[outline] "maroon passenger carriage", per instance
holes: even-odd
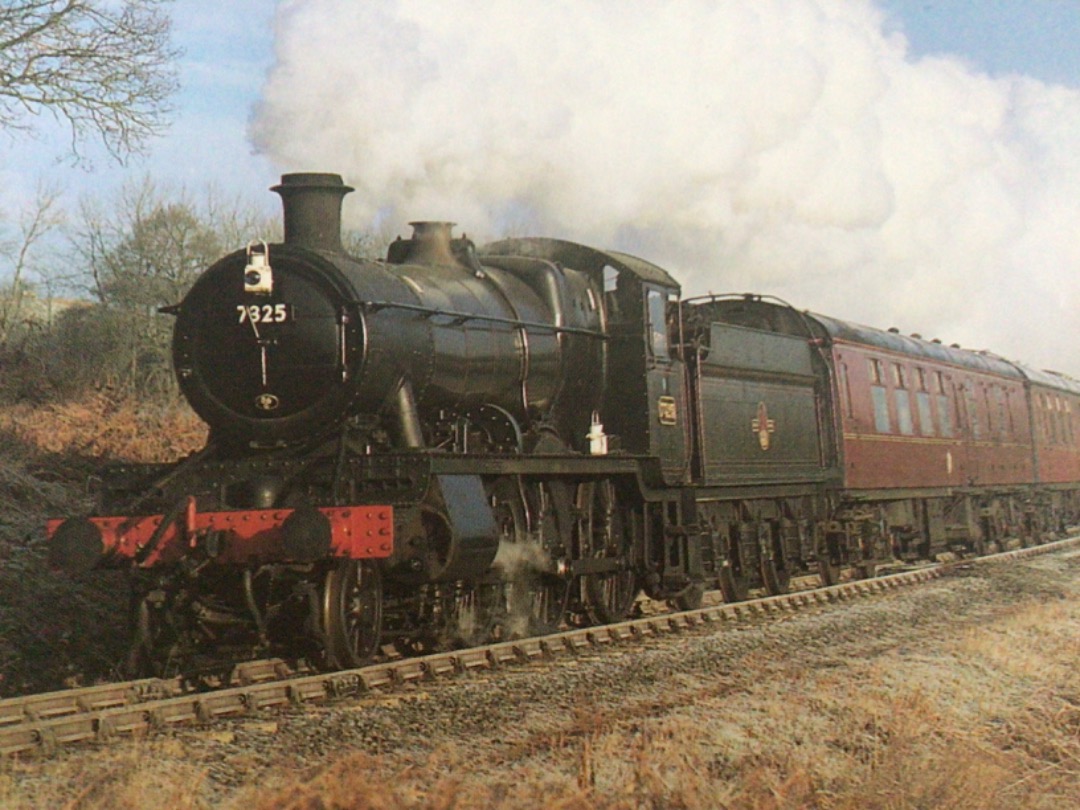
[[[1030,369],[987,352],[977,352],[928,340],[803,312],[752,295],[699,302],[714,319],[758,330],[807,336],[820,347],[829,370],[829,412],[838,440],[836,455],[841,472],[831,512],[823,529],[832,548],[868,569],[874,560],[926,558],[946,550],[983,552],[1002,546],[1005,536],[1016,536],[1025,544],[1038,541],[1080,515],[1080,424],[1080,383],[1062,375]]]
[[[1034,442],[1033,450],[1036,487],[1044,512],[1048,509],[1058,523],[1074,519],[1080,510],[1077,489],[1077,480],[1080,475],[1080,381],[1052,372],[1040,371],[1018,366],[1025,377]]]

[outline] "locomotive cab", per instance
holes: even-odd
[[[536,258],[586,273],[597,291],[602,289],[607,338],[604,349],[603,379],[589,381],[590,388],[604,390],[598,416],[606,431],[616,437],[611,447],[635,455],[659,458],[661,479],[656,484],[675,485],[687,482],[687,454],[688,420],[684,364],[681,356],[680,285],[664,270],[639,258],[613,251],[603,251],[566,241],[551,239],[510,239],[484,246],[481,252],[485,263],[500,265],[509,256]],[[619,380],[617,388],[603,383],[609,380]]]
[[[627,381],[609,408],[606,416],[615,431],[624,437],[623,447],[631,453],[658,457],[664,481],[668,485],[685,483],[687,479],[687,432],[689,428],[685,384],[685,369],[681,354],[679,287],[654,273],[643,274],[624,267],[618,274],[614,290],[606,294],[618,315],[611,328],[611,367],[614,378]]]

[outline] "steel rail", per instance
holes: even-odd
[[[652,615],[612,624],[566,630],[540,637],[494,643],[472,648],[378,663],[356,669],[325,673],[295,675],[286,663],[276,659],[238,664],[230,680],[238,685],[205,692],[185,693],[182,679],[150,679],[67,690],[0,700],[0,754],[11,756],[25,754],[51,755],[58,747],[83,742],[106,742],[120,735],[139,734],[190,723],[205,723],[278,707],[294,706],[388,690],[413,682],[448,677],[478,669],[493,670],[508,665],[555,659],[599,649],[708,626],[718,626],[797,612],[819,606],[863,598],[935,580],[959,568],[1020,559],[1080,546],[1080,535],[1052,543],[944,563],[874,578],[848,581],[836,585],[679,612]]]

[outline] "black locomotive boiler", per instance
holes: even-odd
[[[157,672],[261,654],[299,655],[327,668],[357,666],[386,644],[413,651],[623,618],[640,592],[691,607],[709,587],[738,600],[753,586],[780,593],[794,573],[813,571],[833,582],[841,565],[871,566],[898,551],[882,500],[845,491],[840,393],[829,330],[808,314],[751,300],[682,302],[678,283],[664,270],[638,258],[553,239],[510,239],[478,248],[445,223],[415,222],[412,237],[392,243],[385,261],[361,260],[342,250],[339,215],[347,188],[336,174],[291,174],[275,187],[284,202],[284,243],[255,242],[211,265],[175,307],[174,364],[181,391],[211,429],[206,447],[175,465],[121,465],[104,474],[96,514],[50,522],[52,563],[73,571],[119,566],[131,572],[133,628],[132,668]],[[954,531],[941,542],[968,542],[965,533]]]

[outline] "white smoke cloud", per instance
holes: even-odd
[[[631,251],[670,269],[688,293],[754,291],[779,295],[796,305],[854,321],[941,338],[1079,375],[1080,242],[1072,234],[1080,218],[1080,91],[1020,77],[992,79],[948,58],[912,60],[901,36],[885,34],[883,13],[869,0],[686,0],[661,4],[612,0],[557,0],[528,4],[514,0],[295,0],[279,4],[276,23],[277,57],[252,126],[253,141],[284,170],[337,171],[358,190],[345,201],[353,226],[383,221],[404,232],[408,219],[449,219],[477,239],[527,231]]]

